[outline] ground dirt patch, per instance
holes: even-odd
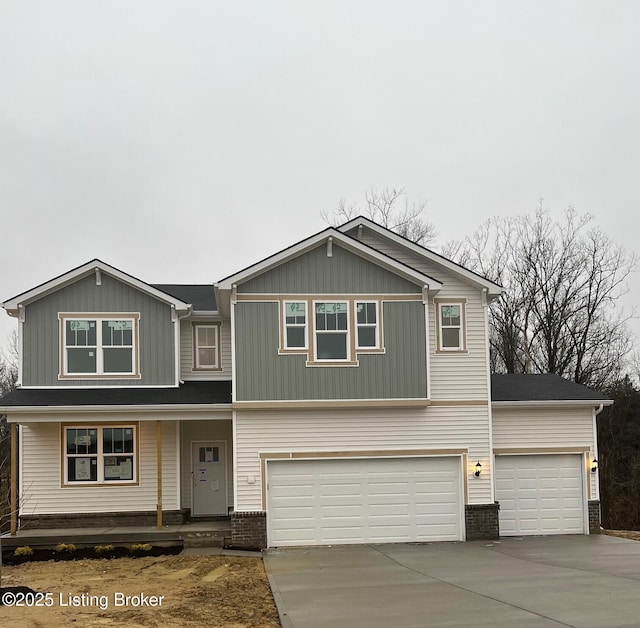
[[[86,626],[125,625],[131,628],[138,627],[211,626],[224,628],[279,627],[278,615],[260,557],[206,556],[163,556],[153,557],[82,560],[63,562],[34,562],[4,567],[2,573],[2,587],[26,586],[40,593],[51,593],[50,597],[39,601],[50,606],[29,607],[0,606],[0,625],[15,628],[38,626]],[[141,595],[147,596],[147,602],[160,601],[156,606],[140,606]],[[125,600],[125,596],[132,596],[126,604],[116,605]]]
[[[615,536],[632,540],[640,541],[640,531],[614,530],[602,530],[603,534],[606,534],[611,536]]]

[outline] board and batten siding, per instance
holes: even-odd
[[[348,251],[337,244],[333,244],[331,258],[327,254],[327,244],[323,243],[317,247],[256,277],[238,285],[238,293],[327,294],[404,293],[421,294],[422,287],[378,266],[378,265]]]
[[[488,406],[459,406],[384,410],[371,409],[288,411],[236,410],[236,511],[262,510],[262,498],[260,454],[300,452],[341,452],[371,450],[400,451],[414,450],[468,449],[468,502],[472,504],[491,502],[491,479],[489,471],[476,478],[473,474],[475,464],[479,459],[487,472],[490,467],[488,416]]]
[[[192,472],[191,465],[192,448],[190,444],[194,441],[226,441],[227,489],[227,506],[233,506],[233,444],[232,419],[231,412],[224,416],[219,418],[202,421],[198,420],[183,421],[181,425],[181,507],[191,509]]]
[[[424,306],[421,301],[396,301],[382,304],[382,323],[385,353],[379,354],[357,353],[358,367],[306,367],[307,356],[295,354],[278,355],[279,337],[279,311],[277,302],[240,302],[235,305],[236,355],[236,397],[237,401],[349,399],[377,399],[426,398],[427,390]]]
[[[593,413],[593,408],[506,408],[494,407],[492,411],[493,425],[493,449],[540,449],[585,448],[591,452],[595,451]],[[598,499],[597,472],[591,476],[591,492],[590,499]]]
[[[29,462],[22,465],[20,515],[34,515],[47,514],[155,511],[157,503],[156,421],[139,422],[138,438],[139,444],[139,485],[62,486],[63,480],[61,434],[60,423],[32,423],[21,426],[22,451],[23,459]],[[163,443],[162,447],[163,465],[163,510],[178,510],[178,497],[177,429],[175,421],[162,421]],[[90,424],[108,426],[106,422],[95,422]]]
[[[444,287],[436,294],[430,293],[429,304],[429,330],[431,393],[431,400],[471,400],[488,399],[489,387],[487,368],[487,351],[488,343],[486,337],[482,293],[479,288],[463,280],[455,273],[366,228],[364,228],[360,241],[401,262],[441,282]],[[437,320],[434,299],[466,299],[466,332],[467,352],[437,352],[436,331]],[[358,233],[356,228],[350,234],[355,237]]]
[[[169,305],[102,272],[101,285],[96,285],[95,274],[90,275],[26,305],[23,329],[23,361],[22,384],[26,386],[76,386],[81,385],[102,386],[131,386],[170,385],[175,384],[174,326],[171,320],[171,309]],[[140,314],[139,333],[140,379],[59,379],[61,339],[58,312],[71,313],[101,313],[116,312]]]
[[[198,321],[198,324],[218,324],[220,329],[220,350],[221,370],[195,370],[194,365],[194,334],[193,329],[194,321],[188,320],[181,320],[180,337],[181,380],[227,380],[231,379],[232,370],[230,321]]]

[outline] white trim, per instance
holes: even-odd
[[[380,301],[376,300],[354,300],[354,318],[355,328],[354,330],[356,351],[363,352],[369,350],[381,349],[380,324]],[[358,323],[358,305],[367,305],[369,304],[373,304],[375,308],[375,317],[376,319],[374,324],[368,323]],[[375,334],[374,346],[360,346],[359,341],[359,333],[360,327],[367,329],[373,327]]]
[[[453,301],[455,300],[439,301],[434,302],[437,309],[436,319],[438,323],[437,336],[437,350],[441,352],[462,352],[466,350],[466,327],[465,322],[466,310],[464,301]],[[459,309],[459,318],[460,322],[458,326],[452,325],[444,325],[442,309],[446,307],[455,307],[456,305]],[[457,329],[459,333],[458,338],[460,343],[456,346],[444,346],[443,329]]]
[[[22,385],[23,377],[23,370],[24,352],[23,348],[24,340],[24,333],[25,311],[23,306],[19,306],[18,327],[18,378],[15,386],[19,387]]]
[[[221,368],[220,361],[221,361],[220,332],[221,323],[208,323],[203,322],[192,324],[193,349],[192,364],[192,370],[197,372],[218,370]],[[198,329],[214,329],[215,344],[212,346],[198,344],[199,336]],[[199,348],[214,349],[214,358],[215,364],[199,365]]]
[[[25,458],[24,453],[24,439],[21,432],[21,425],[17,425],[18,446],[19,454],[19,463],[18,486],[19,489],[18,494],[18,518],[20,517],[23,505],[24,505],[24,497],[26,490],[23,479],[24,477],[24,462]]]
[[[236,401],[236,392],[237,388],[236,384],[237,380],[237,374],[235,333],[235,319],[236,297],[236,289],[234,285],[231,293],[230,302],[230,324],[231,346],[231,367],[232,389],[232,403]]]
[[[485,340],[484,344],[485,346],[486,378],[487,389],[490,396],[491,389],[490,349],[489,340],[489,320],[488,313],[489,303],[487,289],[483,289],[482,294],[483,317]],[[493,425],[492,406],[490,402],[488,405],[488,426],[489,448],[490,472],[491,481],[490,484],[490,502],[495,503],[495,456],[493,453]]]
[[[182,485],[181,466],[181,457],[182,435],[182,421],[175,421],[176,431],[175,436],[176,444],[176,497],[178,508],[180,511],[182,507],[181,498]]]
[[[57,314],[60,322],[60,349],[62,353],[60,364],[63,370],[58,374],[59,379],[74,379],[78,380],[91,379],[129,379],[133,377],[140,380],[140,360],[138,343],[140,312],[73,313],[67,312],[61,312]],[[67,341],[67,325],[68,321],[95,323],[95,328],[96,341],[95,348],[91,345],[69,345]],[[117,322],[122,321],[131,323],[131,345],[105,345],[103,337],[103,325],[105,321]],[[68,366],[68,350],[79,348],[95,349],[95,371],[87,372],[70,372]],[[104,370],[104,350],[114,348],[131,349],[131,370],[126,372],[113,372]]]
[[[344,248],[412,282],[422,285],[427,285],[434,290],[439,290],[444,284],[372,248],[365,245],[333,228],[329,228],[302,241],[218,282],[218,289],[223,290],[230,290],[234,284],[245,282],[273,268],[314,248],[331,237]]]
[[[613,400],[527,400],[525,401],[491,401],[491,406],[495,408],[522,408],[526,407],[537,408],[568,407],[593,407],[602,405],[607,406],[613,405]]]
[[[2,307],[15,317],[18,306],[31,302],[74,282],[99,270],[117,279],[170,305],[174,305],[176,309],[181,311],[190,310],[192,306],[168,294],[97,259],[95,259],[87,263],[46,282],[3,303]]]
[[[308,333],[309,317],[310,313],[307,306],[309,303],[307,299],[295,300],[291,299],[287,299],[277,302],[282,305],[281,312],[281,323],[284,334],[282,345],[283,349],[290,351],[308,352]],[[300,323],[287,324],[286,320],[287,316],[287,304],[303,304],[305,311],[305,323],[301,325]],[[304,331],[304,345],[297,347],[288,347],[288,335],[287,333],[288,327],[297,328],[302,328]]]
[[[428,249],[408,240],[364,217],[359,216],[336,228],[340,231],[345,233],[356,227],[366,227],[380,235],[432,262],[462,277],[475,286],[488,289],[488,294],[490,298],[494,298],[500,295],[503,291],[502,287],[485,278],[478,275],[467,269]]]
[[[346,300],[334,299],[336,300],[312,300],[312,309],[313,357],[310,363],[336,363],[349,362],[354,359],[351,355],[351,338],[350,319],[352,314],[350,306],[350,301]],[[346,307],[346,329],[325,330],[318,330],[316,326],[316,308],[317,304],[344,304]],[[318,358],[318,332],[327,335],[344,335],[346,338],[346,358]],[[340,312],[336,313],[336,327],[337,325],[337,316]],[[335,314],[330,311],[329,314]]]
[[[62,425],[60,442],[59,446],[62,450],[62,487],[88,486],[139,485],[139,442],[138,425],[133,423],[119,425],[85,422],[81,424]],[[72,429],[77,430],[96,430],[96,454],[69,454],[67,450],[67,431]],[[132,452],[115,453],[111,452],[104,453],[104,429],[131,429],[133,434]],[[83,458],[95,458],[97,463],[96,480],[72,481],[68,479],[68,458]],[[105,479],[105,458],[112,457],[132,457],[132,479],[119,479],[111,481]]]
[[[99,389],[121,389],[125,388],[135,390],[136,388],[147,389],[175,389],[179,388],[180,384],[160,385],[156,385],[136,384],[135,386],[129,385],[96,385],[92,383],[85,385],[77,385],[73,384],[67,385],[45,386],[28,385],[19,387],[22,390],[76,390]]]
[[[429,311],[430,307],[429,302],[429,294],[428,287],[424,285],[423,292],[423,301],[425,316],[425,347],[426,375],[427,397],[429,400],[431,396],[431,365],[432,357],[430,354],[430,322]]]
[[[234,511],[237,511],[238,499],[238,483],[239,481],[237,465],[237,422],[236,411],[232,410],[232,446],[233,458],[232,463],[233,485],[233,502],[232,506]]]

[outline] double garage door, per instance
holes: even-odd
[[[583,483],[583,459],[581,455],[567,454],[548,455],[505,455],[495,456],[495,494],[500,506],[499,516],[500,534],[506,536],[563,534],[579,534],[585,532],[585,519]]]
[[[304,460],[271,460],[267,464],[268,497],[267,502],[269,546],[275,546],[461,540],[463,536],[463,501],[460,457],[403,457],[396,458],[326,459]]]

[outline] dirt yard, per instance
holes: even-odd
[[[226,628],[279,627],[278,617],[261,559],[257,557],[203,556],[161,556],[155,557],[81,560],[65,562],[31,562],[16,566],[3,566],[1,587],[24,585],[38,592],[52,594],[41,598],[39,607],[15,607],[0,606],[0,626],[20,627],[77,625],[84,628],[117,624],[131,627],[213,626]]]

